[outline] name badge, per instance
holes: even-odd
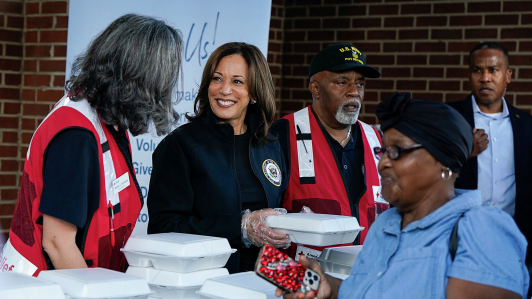
[[[127,172],[115,180],[113,182],[113,189],[115,194],[117,194],[121,191],[126,188],[130,185],[129,177],[129,173]]]

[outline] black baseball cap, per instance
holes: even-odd
[[[324,70],[336,72],[354,69],[365,77],[370,78],[379,78],[381,74],[378,69],[366,65],[366,60],[362,53],[355,47],[351,44],[345,43],[333,44],[329,45],[318,53],[312,60],[310,64],[309,77],[319,72]]]

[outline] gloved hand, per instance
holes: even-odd
[[[269,244],[277,248],[287,248],[290,244],[290,239],[287,234],[277,233],[268,226],[266,222],[266,216],[286,214],[286,209],[272,209],[268,208],[252,212],[249,210],[245,211],[242,217],[241,227],[244,245],[248,247],[252,244],[260,247],[265,244]]]

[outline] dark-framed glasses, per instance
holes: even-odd
[[[404,146],[400,146],[392,145],[384,147],[374,147],[374,153],[377,159],[380,160],[385,152],[389,158],[393,160],[394,160],[398,159],[401,153],[405,151],[408,151],[420,148],[424,147],[423,146],[422,144],[414,144],[416,145]]]

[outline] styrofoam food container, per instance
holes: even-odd
[[[130,237],[124,248],[122,249],[128,261],[129,265],[141,267],[148,267],[152,266],[157,269],[178,272],[189,272],[222,267],[226,264],[231,254],[237,251],[231,248],[226,238],[177,233],[164,233],[162,234],[156,234]]]
[[[224,267],[232,253],[237,251],[235,250],[226,254],[214,256],[200,257],[186,258],[162,255],[140,252],[121,250],[125,255],[128,262],[131,266],[142,267],[153,267],[157,269],[181,273],[185,273],[210,269]]]
[[[176,233],[162,233],[160,234],[155,234],[130,237],[123,249],[129,251],[143,252],[171,256],[187,258],[194,257],[201,257],[225,254],[232,252],[232,250],[227,239],[223,238],[190,234]]]
[[[159,270],[152,267],[146,268],[136,267],[130,266],[126,272],[128,274],[145,279],[148,283],[152,291],[156,293],[152,296],[169,299],[199,298],[196,293],[207,279],[229,275],[228,269],[222,268],[212,269],[185,273],[181,273]]]
[[[258,299],[278,299],[275,296],[276,286],[263,279],[253,272],[249,271],[211,279],[207,279],[201,288],[198,292],[201,299],[245,299],[251,298]]]
[[[115,271],[101,268],[86,268],[82,269],[75,269],[55,270],[41,271],[38,277],[48,281],[56,283],[60,285],[66,295],[76,299],[87,298],[93,298],[104,299],[111,298],[116,299],[128,298],[142,299],[146,298],[152,293],[145,279]]]
[[[352,243],[358,234],[365,227],[360,227],[356,218],[347,216],[323,214],[305,213],[291,213],[289,214],[270,216],[267,217],[267,224],[275,231],[279,233],[284,233],[289,235],[292,242],[299,244],[318,246],[328,246],[348,243]]]
[[[0,272],[0,298],[13,299],[64,299],[65,297],[60,285],[38,278],[10,271],[8,272]]]
[[[328,272],[349,275],[352,267],[358,255],[362,249],[364,245],[357,245],[353,246],[346,246],[325,248],[322,252],[320,256],[318,257],[318,261],[325,272]]]

